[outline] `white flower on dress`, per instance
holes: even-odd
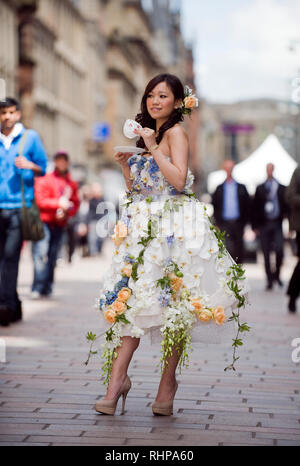
[[[184,237],[178,237],[180,238],[175,238],[172,249],[171,249],[170,253],[172,260],[180,265],[181,262],[189,266],[191,263],[192,258],[192,254],[188,252],[188,250],[185,246],[185,244]]]
[[[191,251],[192,255],[197,255],[199,254],[201,250],[201,246],[197,240],[193,238],[189,238],[191,239],[186,239],[185,244],[185,248],[189,251]]]
[[[135,325],[132,325],[131,329],[131,333],[133,337],[138,338],[139,338],[145,334],[145,332],[141,329]]]
[[[227,296],[231,296],[233,297],[235,296],[233,291],[229,288],[227,283],[227,279],[223,277],[218,280],[219,289],[220,288],[224,291]]]
[[[197,288],[200,286],[201,279],[201,275],[198,273],[194,273],[185,272],[184,275],[183,279],[183,283],[188,289]]]
[[[151,216],[157,215],[163,208],[164,204],[164,201],[159,200],[155,200],[153,201],[152,201],[150,206]]]
[[[144,255],[144,259],[150,262],[155,264],[162,265],[165,259],[165,255],[163,249],[159,243],[157,246],[157,241],[155,245],[155,240],[153,240],[149,245],[145,251]]]
[[[142,182],[143,182],[145,186],[150,186],[151,188],[154,184],[154,183],[148,171],[147,172],[147,168],[146,168],[142,170],[140,174]]]

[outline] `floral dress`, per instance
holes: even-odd
[[[206,342],[215,342],[220,340],[221,334],[233,339],[234,351],[242,344],[240,333],[249,329],[246,324],[240,324],[239,310],[245,306],[246,288],[243,269],[232,260],[223,243],[224,235],[210,223],[205,204],[196,198],[191,189],[194,178],[189,169],[184,190],[180,193],[166,180],[153,157],[135,154],[128,161],[132,186],[131,192],[127,192],[123,202],[120,218],[115,228],[113,238],[115,245],[112,261],[101,290],[97,306],[100,311],[101,327],[104,331],[105,341],[102,345],[104,363],[102,367],[108,381],[115,349],[121,342],[121,337],[128,336],[139,338],[149,333],[153,341],[161,340],[161,362],[163,368],[173,347],[177,347],[181,354],[180,365],[188,365],[188,351],[193,341]],[[93,344],[98,337],[91,332],[86,337]],[[234,352],[232,369],[237,358]]]

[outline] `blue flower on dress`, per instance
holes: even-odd
[[[159,168],[154,158],[153,158],[150,163],[149,171],[148,169],[150,175],[152,175],[158,171],[159,169]]]
[[[133,181],[133,187],[136,191],[140,191],[141,188],[140,187],[143,183],[141,178],[140,173],[137,173],[135,176],[134,180]]]
[[[165,262],[165,267],[169,266],[173,264],[173,261],[171,257],[169,257]]]
[[[130,223],[130,217],[128,215],[124,214],[123,216],[122,214],[121,221],[128,227]]]
[[[143,169],[145,164],[147,160],[147,158],[145,157],[141,157],[141,159],[139,160],[137,164],[137,168],[141,170],[142,169]]]
[[[179,192],[176,188],[172,187],[169,189],[171,195],[175,195],[179,193]]]
[[[114,287],[114,292],[117,293],[123,288],[123,286],[121,282],[120,280],[119,283],[118,281]]]
[[[129,277],[124,277],[115,284],[114,289],[113,291],[109,291],[105,293],[106,300],[102,299],[101,299],[99,303],[100,309],[102,309],[103,304],[111,305],[117,298],[118,293],[123,287],[127,287],[129,281]]]
[[[135,156],[134,154],[128,161],[129,167],[130,167],[136,162],[137,158],[136,154]]]
[[[115,301],[117,297],[117,293],[116,292],[112,292],[108,291],[109,292],[105,293],[106,299],[106,304],[110,305],[111,304]]]
[[[171,294],[171,288],[167,286],[164,290],[162,290],[160,294],[158,299],[162,307],[166,307],[170,304]]]
[[[120,280],[119,284],[120,283],[122,286],[123,287],[127,287],[129,281],[129,277],[125,276]]]
[[[105,305],[106,301],[105,299],[100,299],[99,302],[99,308],[101,311],[104,305]]]
[[[124,259],[125,261],[126,262],[127,262],[131,264],[135,263],[136,262],[135,258],[130,256],[131,255],[126,255]]]
[[[167,244],[170,246],[172,246],[174,242],[174,232],[171,236],[167,236]]]

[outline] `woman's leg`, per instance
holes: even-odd
[[[176,389],[176,372],[177,366],[181,355],[174,347],[172,355],[168,360],[168,364],[166,365],[160,381],[160,383],[155,401],[160,402],[166,402],[171,400],[174,398]]]
[[[127,336],[122,338],[122,345],[116,349],[117,356],[114,360],[108,388],[107,393],[104,399],[107,400],[111,400],[115,398],[118,394],[122,385],[125,380],[127,373],[128,367],[132,358],[134,352],[137,348],[139,344],[140,339]]]

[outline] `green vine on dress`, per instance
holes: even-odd
[[[231,321],[235,321],[237,325],[237,331],[234,339],[232,345],[234,349],[233,354],[232,363],[223,369],[224,371],[231,370],[235,370],[235,363],[240,358],[236,355],[238,347],[243,346],[243,342],[240,334],[245,332],[249,332],[251,328],[246,322],[242,323],[240,321],[240,309],[245,307],[245,296],[241,294],[241,288],[239,288],[238,283],[243,280],[245,280],[245,271],[240,264],[233,263],[226,273],[228,278],[227,285],[229,289],[234,295],[238,303],[236,312],[232,311],[232,316],[227,320]],[[227,252],[224,241],[225,236],[226,232],[221,232],[216,226],[212,225],[210,228],[214,233],[218,242],[219,252],[219,258],[222,258]]]

